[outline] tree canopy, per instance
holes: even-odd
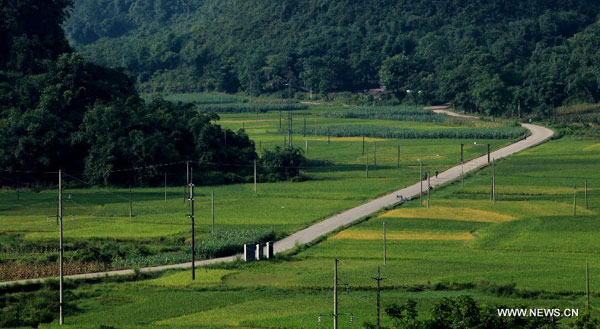
[[[290,84],[294,90],[315,92],[358,91],[386,85],[401,100],[408,96],[405,90],[421,90],[423,100],[432,103],[452,103],[466,110],[502,114],[513,114],[519,102],[523,113],[549,113],[557,106],[575,102],[600,102],[600,64],[599,3],[594,0],[452,0],[403,1],[301,0],[232,1],[214,0],[76,0],[71,18],[64,27],[77,49],[96,63],[112,67],[123,67],[135,77],[143,91],[187,91],[218,90],[231,92],[241,90],[251,93],[285,93]],[[502,102],[483,100],[486,96],[503,97]]]
[[[24,171],[38,173],[61,169],[79,175],[89,183],[100,184],[148,183],[162,178],[164,172],[178,169],[155,167],[162,164],[191,161],[204,170],[221,175],[221,181],[240,181],[252,171],[244,167],[222,166],[233,163],[250,164],[256,157],[254,145],[243,131],[232,132],[212,123],[218,117],[214,114],[192,111],[189,106],[170,103],[160,99],[147,102],[139,97],[134,82],[123,70],[106,68],[88,62],[69,46],[61,27],[72,2],[65,0],[6,0],[0,8],[0,39],[6,47],[0,47],[0,170],[11,173]]]

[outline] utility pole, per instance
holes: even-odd
[[[386,223],[384,220],[383,225],[383,241],[384,263],[384,267],[387,263],[387,244],[386,227]]]
[[[576,185],[574,185],[573,202],[573,215],[575,218],[576,214],[576,203],[577,205],[576,199],[577,195],[576,194],[577,190],[576,189]]]
[[[377,144],[375,141],[374,146],[374,169],[377,169]]]
[[[366,154],[365,153],[365,137],[363,134],[362,139],[362,155]]]
[[[492,195],[493,201],[495,204],[496,200],[496,174],[495,159],[493,159],[492,162]]]
[[[385,278],[382,278],[381,275],[380,271],[380,267],[378,267],[378,270],[377,277],[373,278],[377,283],[377,298],[376,302],[377,304],[377,328],[381,328],[381,300],[380,295],[381,285],[381,281],[385,280]]]
[[[189,186],[190,181],[189,180],[189,161],[186,161],[186,182],[184,188],[184,205],[187,198],[186,191],[186,187]]]
[[[366,155],[366,178],[369,178],[369,153],[367,150]]]
[[[195,280],[195,213],[194,200],[194,184],[190,182],[189,187],[189,200],[191,204],[191,215],[188,216],[191,220],[191,229],[192,233],[191,238],[192,236],[191,242],[192,240],[191,251],[192,274],[192,280]]]
[[[255,159],[254,162],[254,192],[257,193],[257,164]]]
[[[590,294],[589,277],[589,264],[590,263],[586,262],[586,308],[589,312],[590,304]]]
[[[333,325],[334,329],[338,329],[338,298],[337,294],[338,280],[338,258],[334,259],[334,300],[333,321]]]
[[[133,217],[132,200],[132,193],[131,184],[129,187],[129,218],[131,218]]]
[[[214,235],[215,229],[215,214],[214,197],[214,190],[212,190],[211,193],[211,219],[212,217],[211,233],[213,233]]]
[[[487,151],[488,165],[490,162],[490,145],[488,142],[487,147]]]
[[[585,201],[585,205],[586,209],[589,209],[588,202],[588,189],[587,180],[586,178],[584,183],[585,187],[584,194]]]
[[[307,156],[308,152],[308,141],[306,137],[305,139],[305,153]]]
[[[419,165],[420,175],[419,174],[420,182],[420,191],[419,198],[421,208],[423,206],[422,202],[423,188],[423,183],[422,166],[422,162],[421,160],[417,160],[419,161]]]
[[[291,125],[291,111],[288,111],[288,115],[287,119],[288,123],[288,147],[291,147],[292,145]]]
[[[59,321],[60,325],[64,325],[64,260],[63,233],[63,222],[62,187],[62,170],[59,170],[58,203],[59,234]]]
[[[431,188],[430,181],[430,173],[428,170],[427,175],[427,208],[429,208],[430,204],[430,192]]]
[[[461,175],[462,187],[464,187],[464,143],[461,143],[461,163]]]
[[[303,120],[303,137],[306,137],[306,117],[304,117]]]

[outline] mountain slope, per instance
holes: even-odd
[[[77,0],[71,18],[64,27],[77,48],[95,62],[114,67],[123,66],[138,80],[145,91],[244,90],[258,93],[284,91],[290,78],[296,90],[310,90],[318,92],[357,91],[383,84],[400,98],[407,97],[406,89],[422,90],[426,102],[453,102],[468,110],[484,110],[494,114],[515,110],[518,102],[524,111],[549,111],[565,102],[582,101],[599,102],[598,83],[600,76],[596,52],[590,45],[598,43],[597,22],[600,4],[594,0],[545,1],[492,0],[362,1],[340,0],[269,0],[259,1],[203,0],[184,1],[174,0]]]

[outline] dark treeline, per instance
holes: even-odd
[[[256,157],[254,144],[243,131],[232,132],[210,122],[217,118],[215,114],[194,112],[189,105],[178,105],[159,99],[146,102],[139,97],[133,81],[120,70],[104,68],[87,62],[69,46],[61,26],[71,1],[65,0],[2,0],[0,15],[0,173],[11,181],[26,184],[49,177],[38,173],[62,169],[73,175],[79,175],[85,182],[96,184],[146,184],[162,180],[164,170],[176,170],[181,173],[181,167],[153,167],[132,171],[118,170],[175,162],[190,161],[216,182],[239,181],[252,174],[252,169],[244,166],[223,166],[224,163],[251,164]]]
[[[72,17],[64,27],[77,47],[95,62],[112,67],[123,67],[135,77],[144,91],[186,91],[217,90],[231,92],[242,90],[255,94],[285,92],[290,80],[294,90],[321,93],[340,91],[361,91],[383,85],[402,100],[420,96],[425,103],[451,103],[468,111],[483,111],[493,115],[515,115],[519,104],[523,113],[550,115],[556,107],[569,103],[600,101],[600,24],[597,16],[600,11],[600,2],[593,0],[430,0],[421,1],[283,0],[248,1],[222,0],[77,0]]]

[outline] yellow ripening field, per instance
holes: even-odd
[[[382,218],[416,218],[439,219],[446,219],[463,221],[486,222],[504,222],[516,219],[513,216],[490,211],[463,207],[454,207],[436,206],[429,208],[403,208],[392,210],[381,215]]]
[[[464,241],[473,239],[474,236],[470,233],[466,232],[462,233],[439,233],[417,232],[390,232],[386,234],[386,240],[411,241]],[[339,233],[332,237],[331,240],[381,240],[383,237],[383,233],[379,231],[365,230],[347,230]]]

